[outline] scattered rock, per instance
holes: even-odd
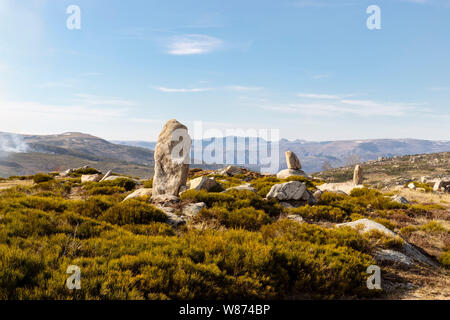
[[[111,176],[112,172],[110,169],[103,177],[100,181],[100,182],[104,181]]]
[[[81,177],[81,181],[82,183],[89,182],[97,182],[101,180],[102,176],[103,175],[97,174],[93,174],[91,175],[82,175]]]
[[[306,173],[304,171],[300,170],[288,169],[284,169],[286,170],[282,170],[277,173],[277,178],[280,179],[285,179],[292,176],[300,176],[307,177]]]
[[[226,189],[226,191],[235,190],[245,190],[249,191],[256,192],[258,191],[250,184],[244,184]]]
[[[183,216],[180,216],[175,213],[175,209],[171,207],[167,207],[159,205],[156,205],[156,207],[164,212],[167,216],[167,223],[175,227],[185,224],[187,220],[187,218]]]
[[[152,194],[152,188],[142,188],[136,190],[127,196],[123,201],[125,201],[131,199],[138,198],[146,196],[151,196]]]
[[[375,261],[378,263],[389,262],[387,263],[401,264],[409,266],[413,264],[413,260],[404,254],[400,252],[388,249],[381,249],[376,252],[374,256]]]
[[[304,223],[305,222],[303,218],[301,216],[297,215],[288,215],[286,218],[293,221],[300,223]]]
[[[180,198],[176,196],[167,194],[161,195],[156,195],[152,194],[151,202],[154,204],[159,205],[166,207],[173,205],[179,202],[180,202]]]
[[[353,184],[356,185],[362,185],[363,179],[363,171],[360,165],[356,165],[354,170],[353,179]]]
[[[200,203],[195,203],[186,205],[182,210],[183,214],[189,217],[195,216],[196,215],[204,208],[206,208],[206,204],[203,202],[198,202]]]
[[[172,119],[165,124],[158,138],[154,154],[155,164],[155,172],[153,180],[153,191],[154,195],[161,195],[165,194],[174,195],[178,195],[181,186],[186,185],[189,170],[190,154],[191,140],[188,134],[187,127],[176,120]]]
[[[302,167],[300,162],[297,156],[291,151],[286,151],[285,153],[286,161],[288,169],[296,170],[300,170]]]
[[[433,191],[447,191],[450,187],[450,181],[447,181],[440,179],[436,181],[433,188]]]
[[[351,191],[356,188],[364,188],[364,186],[362,185],[354,185],[353,182],[345,182],[343,183],[327,183],[317,186],[318,189],[324,192],[326,191],[331,192],[333,192],[345,194],[350,194]]]
[[[203,190],[219,192],[224,190],[223,186],[213,178],[205,177],[207,176],[201,176],[203,177],[196,178],[187,182],[188,189]]]
[[[320,201],[321,198],[323,194],[323,191],[320,190],[316,190],[313,194],[314,198],[318,201]]]
[[[293,181],[285,183],[273,185],[266,197],[270,199],[271,198],[275,198],[281,201],[297,200],[301,200],[307,190],[305,184],[299,181]]]
[[[224,169],[220,171],[219,170],[219,174],[223,175],[234,176],[239,174],[243,174],[245,171],[244,169],[236,166],[229,166]]]
[[[364,218],[365,219],[361,219],[354,221],[346,223],[337,224],[336,227],[343,227],[347,226],[360,230],[360,232],[364,233],[368,232],[372,230],[376,230],[381,232],[389,236],[395,237],[396,233],[387,228],[383,225],[372,220],[371,220]]]
[[[407,186],[408,188],[413,190],[417,188],[416,187],[414,183],[409,183]]]
[[[396,195],[392,197],[392,201],[395,202],[403,204],[410,204],[410,202],[405,198],[401,196],[397,195]]]

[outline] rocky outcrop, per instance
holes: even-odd
[[[214,192],[219,192],[224,190],[223,186],[213,178],[205,177],[207,176],[201,176],[203,177],[196,178],[187,182],[188,189],[203,190]]]
[[[203,202],[198,202],[200,203],[195,203],[186,205],[182,210],[182,212],[185,216],[190,217],[192,217],[196,215],[204,208],[206,208],[206,204]]]
[[[364,186],[362,185],[354,185],[353,182],[345,182],[343,183],[327,183],[317,186],[317,188],[323,192],[327,191],[330,192],[336,192],[336,193],[340,192],[346,194],[350,194],[351,191],[356,188],[364,188]]]
[[[433,190],[434,191],[450,192],[450,180],[444,180],[440,179],[436,181],[434,185]]]
[[[360,165],[356,165],[354,170],[353,179],[353,184],[356,185],[361,185],[363,182],[363,171]]]
[[[186,184],[189,170],[190,154],[191,140],[188,134],[187,127],[176,120],[172,119],[165,124],[159,136],[155,150],[154,156],[155,160],[155,171],[153,181],[153,195],[160,195],[167,194],[178,196],[180,187]]]
[[[146,196],[151,196],[152,194],[152,188],[142,188],[136,190],[127,196],[123,201],[130,200],[128,199],[140,198]]]
[[[291,151],[286,151],[285,153],[286,161],[288,169],[296,170],[300,170],[302,167],[300,162],[297,156]]]
[[[306,192],[309,200],[309,193],[307,193],[307,189],[305,184],[301,182],[297,181],[293,181],[285,183],[273,185],[266,197],[269,199],[274,198],[280,201],[299,200],[308,200],[302,198],[306,198],[305,194]]]
[[[403,204],[410,204],[410,202],[405,198],[401,196],[396,195],[391,198],[393,202],[395,202]]]

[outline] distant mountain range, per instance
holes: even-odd
[[[24,135],[5,133],[0,133],[0,177],[7,177],[13,175],[26,175],[89,165],[104,171],[108,170],[140,177],[149,177],[153,174],[155,142],[147,141],[108,141],[91,135],[80,133],[66,133],[54,135]],[[321,171],[323,167],[339,167],[350,163],[374,160],[380,157],[387,157],[416,154],[444,152],[450,151],[450,141],[436,141],[409,139],[356,140],[340,141],[313,142],[301,140],[290,141],[282,138],[279,142],[279,153],[280,169],[285,168],[284,151],[290,150],[297,154],[301,161],[305,171],[309,173]],[[258,144],[265,145],[265,140],[247,139],[235,149],[235,156],[233,160],[227,162],[237,162],[237,154],[245,154],[248,161],[249,153],[258,148]],[[198,155],[209,145],[220,141],[208,139],[193,141],[192,158],[198,159]],[[193,167],[212,168],[222,167],[224,165],[215,165],[201,164]],[[237,163],[254,169],[259,166]],[[241,138],[231,137],[237,142]]]
[[[417,154],[433,153],[450,151],[450,141],[438,141],[411,139],[384,139],[362,140],[331,141],[315,142],[300,140],[290,141],[282,138],[279,142],[279,153],[280,169],[286,168],[284,156],[285,151],[290,150],[294,152],[300,159],[304,170],[309,173],[321,171],[324,166],[339,167],[358,162],[365,162],[369,160],[374,160],[380,157],[388,157]],[[235,149],[235,153],[241,153],[245,151],[248,160],[249,150],[258,150],[257,144],[265,146],[266,140],[260,139],[246,139],[245,143]],[[147,148],[154,149],[156,142],[134,141],[114,141],[114,143]],[[206,139],[201,141],[193,140],[193,154],[198,154],[199,149],[203,149],[213,143],[217,143],[215,139]],[[224,144],[224,150],[226,147],[226,141],[230,141],[228,137],[218,142]],[[237,137],[230,137],[234,140],[237,146]]]

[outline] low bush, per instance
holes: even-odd
[[[146,224],[152,222],[165,222],[167,218],[166,214],[152,205],[134,199],[130,199],[125,202],[117,203],[112,206],[98,217],[99,220],[106,221],[110,223],[119,225],[134,224]]]
[[[308,220],[315,221],[325,220],[335,222],[342,222],[346,221],[348,217],[348,213],[339,208],[337,208],[330,206],[326,206],[322,205],[312,206],[306,205],[306,206],[293,209],[289,209],[289,213],[299,215],[304,218]]]
[[[50,175],[42,173],[39,173],[33,176],[33,182],[37,184],[40,183],[46,182],[54,180],[54,177]]]

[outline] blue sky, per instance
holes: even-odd
[[[155,140],[164,121],[175,118],[191,127],[194,121],[203,121],[204,128],[280,129],[280,136],[290,139],[325,140],[386,138],[419,138],[450,141],[450,0],[359,0],[227,1],[69,0],[0,0],[0,131],[23,133],[49,134],[73,131],[90,133],[107,139],[136,140]],[[381,30],[368,30],[366,8],[374,3],[381,8]],[[66,26],[68,5],[78,5],[81,10],[81,30],[69,30]]]

